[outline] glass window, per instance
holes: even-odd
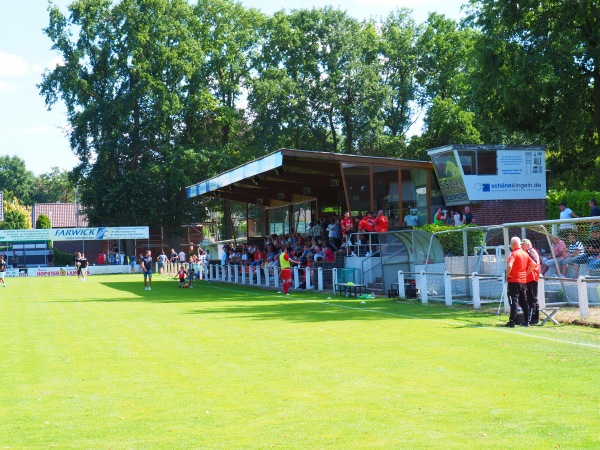
[[[399,215],[400,217],[400,223],[404,226],[406,221],[404,219],[409,215],[418,215],[418,226],[426,224],[428,216],[427,205],[427,170],[417,169],[404,169],[401,171],[402,185],[402,210]]]
[[[343,169],[350,205],[350,209],[354,211],[359,211],[363,214],[371,209],[370,200],[370,170],[369,166],[359,166],[344,164]]]
[[[465,175],[497,175],[497,170],[496,151],[482,150],[478,151],[466,150],[457,151],[464,174]]]
[[[479,151],[478,154],[478,175],[497,175],[497,156],[496,151]]]
[[[462,176],[461,172],[456,161],[454,151],[449,151],[447,152],[431,155],[431,158],[434,164],[435,170],[437,175],[439,179],[452,178],[461,178]]]
[[[477,169],[476,154],[474,151],[458,151],[459,158],[460,162],[464,175],[473,175],[477,173]]]
[[[247,231],[248,237],[262,236],[264,232],[264,218],[265,216],[264,211],[264,207],[259,205],[249,204],[248,207],[248,220]]]
[[[375,210],[383,210],[385,215],[390,219],[390,224],[397,217],[399,212],[398,183],[398,170],[395,168],[391,169],[386,167],[373,167],[373,171],[375,206]]]
[[[312,219],[311,208],[311,202],[306,202],[293,205],[294,210],[293,213],[293,227],[297,232],[305,235],[308,231],[309,226]]]

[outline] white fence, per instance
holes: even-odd
[[[200,278],[209,281],[213,281],[236,284],[269,288],[280,288],[280,283],[279,277],[280,269],[277,267],[271,267],[249,266],[208,264],[199,266]],[[320,267],[316,269],[292,267],[294,289],[303,289],[320,291],[324,291],[324,269]]]
[[[425,304],[431,301],[442,302],[451,307],[454,303],[466,304],[472,304],[474,309],[480,309],[483,304],[497,304],[499,309],[503,305],[505,313],[509,311],[508,299],[506,293],[506,284],[503,280],[503,276],[475,273],[468,274],[453,274],[447,271],[443,272],[429,272],[409,273],[398,270],[398,296],[406,299],[407,276],[414,278],[417,290],[417,297]],[[548,278],[540,277],[538,287],[538,300],[541,310],[547,306],[560,306],[567,305],[578,306],[581,318],[585,320],[589,317],[589,306],[600,306],[600,278],[592,278],[581,276],[576,279],[570,278]],[[468,285],[465,290],[464,279],[468,279]],[[575,298],[579,301],[569,300]],[[482,292],[487,293],[483,297]],[[482,289],[483,284],[486,288]]]

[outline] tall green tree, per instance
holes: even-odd
[[[33,203],[55,203],[59,202],[64,203],[75,202],[75,193],[76,187],[70,177],[70,172],[54,166],[49,172],[40,175],[35,178],[34,188]]]
[[[34,183],[35,177],[33,173],[27,170],[25,161],[17,156],[12,156],[4,155],[0,157],[0,187],[4,194],[4,198],[8,198],[17,197],[22,204],[27,205],[31,205],[33,200]]]
[[[190,219],[193,203],[186,201],[184,187],[205,174],[197,170],[194,151],[182,137],[186,114],[184,98],[188,95],[189,80],[203,57],[200,44],[190,36],[189,25],[194,19],[190,5],[185,0],[124,0],[114,5],[110,0],[78,0],[69,6],[70,17],[64,16],[57,7],[50,7],[50,24],[45,31],[53,43],[53,49],[61,54],[66,63],[45,74],[40,89],[50,107],[60,99],[65,103],[71,128],[71,146],[81,161],[74,174],[90,222],[99,225],[163,225],[173,234],[178,234],[180,225]]]
[[[263,32],[265,39],[261,54],[255,58],[256,75],[252,80],[248,100],[255,120],[256,136],[266,145],[286,146],[352,153],[368,153],[377,143],[384,126],[382,108],[385,94],[379,72],[379,45],[381,38],[373,22],[359,22],[342,11],[327,7],[295,10],[288,14],[282,11],[275,14],[266,24]]]
[[[195,42],[200,46],[203,57],[197,61],[192,71],[184,100],[186,107],[184,144],[204,148],[209,154],[207,161],[214,172],[222,171],[230,168],[256,156],[252,145],[248,145],[250,140],[245,108],[244,89],[250,77],[251,65],[251,55],[259,50],[261,42],[260,29],[266,16],[254,9],[246,9],[239,3],[229,0],[199,0],[193,9],[194,20],[190,22],[190,32]]]
[[[428,159],[426,153],[427,149],[449,144],[474,144],[481,143],[481,135],[477,128],[476,115],[473,109],[470,81],[471,80],[473,48],[476,36],[472,29],[463,27],[455,21],[437,13],[430,13],[417,43],[418,59],[417,79],[420,89],[419,101],[425,113],[422,135],[411,140],[409,154],[420,159]]]
[[[383,116],[386,129],[391,137],[404,137],[413,123],[413,117],[415,113],[415,103],[418,85],[416,80],[418,56],[417,41],[421,33],[421,29],[411,17],[410,10],[400,9],[390,14],[383,22],[381,29],[381,66],[379,70],[381,81],[385,90],[385,99],[383,105]]]
[[[482,32],[476,46],[477,70],[472,89],[479,107],[478,116],[486,122],[485,137],[505,141],[532,142],[548,146],[550,150],[548,165],[552,172],[553,186],[560,187],[600,189],[598,146],[600,126],[600,4],[597,0],[561,1],[542,0],[538,1],[501,2],[489,0],[471,0],[470,24]]]

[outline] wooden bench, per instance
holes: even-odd
[[[347,297],[352,296],[356,297],[361,294],[366,294],[366,285],[362,284],[348,283],[337,283],[336,286],[336,295],[340,295],[344,294]]]
[[[540,309],[540,313],[543,313],[546,317],[540,322],[540,326],[543,326],[546,322],[551,321],[555,323],[556,325],[560,325],[560,324],[554,317],[554,315],[558,312],[560,308],[558,307],[548,307],[546,308]]]

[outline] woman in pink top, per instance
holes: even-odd
[[[540,271],[541,275],[545,275],[545,274],[549,269],[550,265],[554,264],[555,260],[560,261],[566,257],[568,252],[567,247],[564,241],[559,238],[555,235],[551,235],[550,238],[552,245],[553,252],[555,259],[543,259],[543,262],[540,267]]]

